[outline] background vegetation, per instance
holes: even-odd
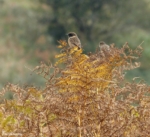
[[[0,3],[0,51],[0,60],[1,64],[0,69],[1,70],[0,77],[0,87],[2,88],[5,84],[9,82],[17,84],[22,84],[42,86],[44,83],[44,79],[37,76],[31,70],[42,61],[47,62],[49,60],[53,62],[55,61],[54,56],[58,51],[56,47],[58,45],[57,40],[62,39],[67,39],[65,34],[70,31],[75,31],[78,35],[82,42],[84,47],[84,53],[91,51],[95,51],[98,46],[99,41],[104,41],[108,44],[115,43],[118,48],[126,42],[128,42],[133,49],[144,41],[142,45],[144,48],[143,56],[141,58],[141,67],[130,72],[127,72],[126,78],[130,80],[134,76],[143,78],[149,85],[150,81],[149,67],[150,51],[149,45],[150,41],[149,34],[150,30],[149,26],[150,14],[150,0],[144,0],[143,1],[137,0],[124,1],[112,0],[99,0],[101,1],[96,0],[92,1],[88,0],[76,1],[60,0],[26,0],[22,1],[16,0],[1,0]]]

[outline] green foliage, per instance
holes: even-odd
[[[108,42],[112,42],[114,41],[116,36],[120,35],[120,36],[124,35],[129,38],[131,37],[130,33],[137,31],[141,29],[140,34],[144,30],[150,29],[149,28],[149,23],[146,21],[149,20],[149,16],[142,16],[149,13],[149,2],[145,0],[143,1],[137,0],[123,1],[111,0],[113,1],[107,0],[103,0],[99,1],[95,0],[91,1],[90,0],[76,1],[72,1],[64,0],[60,1],[54,0],[40,0],[42,4],[44,4],[44,2],[47,7],[49,6],[50,11],[48,12],[52,14],[52,16],[47,16],[42,18],[47,19],[47,20],[49,24],[49,33],[54,36],[55,36],[55,41],[62,38],[66,32],[68,32],[71,30],[77,32],[81,38],[84,44],[87,42],[87,46],[85,47],[86,51],[87,49],[91,51],[93,49],[90,45],[92,40],[94,45],[93,46],[101,40],[107,41]],[[117,38],[117,45],[121,45],[122,44]],[[122,36],[121,40],[124,40]],[[137,44],[132,41],[131,40],[132,43]],[[127,41],[129,41],[128,38]]]
[[[147,136],[149,133],[149,120],[150,115],[149,108],[149,101],[150,87],[141,81],[136,82],[138,78],[134,78],[132,82],[125,81],[124,76],[125,78],[124,71],[134,69],[140,66],[137,60],[143,50],[141,46],[139,46],[133,51],[126,42],[122,48],[116,48],[113,43],[110,47],[110,51],[106,56],[102,56],[101,52],[98,51],[89,55],[83,54],[81,49],[75,47],[70,49],[65,41],[59,41],[59,48],[61,48],[61,53],[55,56],[58,60],[55,65],[41,63],[41,65],[36,67],[34,71],[46,79],[45,89],[41,90],[35,87],[30,87],[22,88],[16,85],[8,84],[1,93],[2,99],[7,91],[13,92],[14,100],[9,100],[3,99],[0,111],[0,119],[1,121],[0,126],[3,132],[8,133],[20,133],[25,136],[65,136],[76,136],[80,137],[85,136],[90,136],[94,137],[101,136]],[[66,68],[61,68],[63,62]]]
[[[44,11],[38,6],[40,5],[38,1],[37,0],[33,0],[19,1],[18,0],[8,1],[7,0],[0,3],[0,36],[0,49],[1,47],[0,56],[0,63],[4,65],[2,65],[0,67],[1,72],[0,77],[0,88],[1,88],[9,82],[22,84],[25,83],[30,84],[33,80],[34,78],[34,83],[31,84],[38,84],[42,85],[44,83],[42,79],[38,79],[37,75],[32,75],[32,76],[28,73],[32,72],[26,68],[32,68],[36,65],[38,61],[44,60],[48,60],[50,56],[47,52],[42,50],[44,46],[44,49],[48,49],[48,45],[47,44],[45,44],[50,42],[47,37],[43,34],[46,30],[46,24],[44,27],[40,22],[41,14],[44,14]],[[24,80],[23,77],[29,75]]]

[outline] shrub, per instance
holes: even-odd
[[[33,70],[46,79],[45,88],[41,90],[35,87],[28,87],[22,88],[17,85],[9,84],[5,87],[1,93],[1,98],[2,100],[0,112],[0,131],[1,135],[4,133],[20,133],[24,136],[40,136],[45,137],[49,136],[62,137],[74,137],[76,136],[81,137],[85,136],[90,137],[107,137],[111,136],[116,137],[125,137],[130,136],[141,137],[149,135],[150,123],[150,100],[149,96],[150,92],[150,87],[143,82],[140,78],[133,78],[132,82],[126,81],[124,72],[131,69],[134,69],[140,66],[140,63],[136,61],[141,54],[142,50],[141,46],[139,46],[134,50],[130,49],[127,42],[121,49],[116,48],[113,43],[110,47],[110,53],[103,57],[99,51],[92,54],[86,55],[82,53],[82,49],[78,50],[76,47],[69,49],[65,41],[59,41],[61,50],[60,54],[55,56],[58,60],[55,65],[42,63]],[[7,91],[13,92],[13,100],[9,100],[3,99],[3,97]]]

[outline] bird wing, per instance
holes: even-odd
[[[81,48],[81,43],[78,37],[74,36],[75,37],[70,37],[70,43],[71,43],[75,46],[77,46]]]

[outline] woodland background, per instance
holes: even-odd
[[[127,72],[126,79],[130,80],[134,77],[140,77],[150,85],[150,72],[149,74],[150,64],[149,62],[150,58],[150,13],[150,0],[129,0],[125,1],[111,0],[78,0],[74,1],[64,0],[16,0],[0,0],[0,71],[1,69],[0,78],[0,88],[7,84],[8,82],[21,85],[30,85],[32,84],[38,87],[42,87],[44,84],[44,79],[35,74],[32,71],[41,61],[46,62],[50,61],[53,62],[55,61],[54,55],[60,51],[57,48],[59,39],[67,40],[66,33],[72,31],[76,32],[81,40],[85,53],[93,52],[97,49],[99,41],[104,41],[108,44],[115,43],[116,47],[121,47],[126,42],[128,42],[130,47],[134,48],[141,44],[144,41],[142,45],[144,49],[143,55],[140,60],[141,62],[141,67],[129,72]],[[10,99],[12,95],[8,95]]]

